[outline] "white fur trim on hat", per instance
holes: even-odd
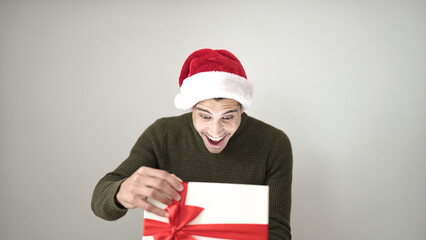
[[[180,93],[175,98],[175,104],[176,108],[184,110],[189,110],[197,103],[204,100],[214,98],[228,98],[236,100],[242,105],[244,109],[248,108],[251,102],[253,96],[254,90],[252,83],[245,78],[235,74],[224,72],[213,71],[211,72],[201,72],[185,79],[180,88]]]

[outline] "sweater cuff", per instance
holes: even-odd
[[[121,184],[125,179],[118,181],[111,184],[108,189],[106,195],[108,199],[107,203],[104,207],[106,208],[104,209],[106,213],[111,213],[112,220],[113,219],[117,219],[123,216],[127,213],[127,209],[120,204],[116,199],[116,195],[121,185]]]

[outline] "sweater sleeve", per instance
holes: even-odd
[[[99,181],[95,187],[92,196],[91,207],[96,216],[106,220],[110,220],[110,221],[119,219],[127,213],[127,209],[117,202],[116,198],[116,194],[118,191],[122,182],[142,166],[147,166],[153,168],[158,168],[157,159],[157,154],[160,152],[158,148],[162,146],[161,141],[164,141],[165,137],[163,135],[165,134],[161,123],[158,119],[157,121],[144,131],[144,132],[139,138],[133,147],[127,159],[120,164],[115,170],[107,174],[102,178]]]
[[[274,147],[268,159],[266,177],[266,185],[269,185],[270,189],[269,227],[269,240],[276,240],[291,239],[290,217],[291,203],[292,168],[293,165],[291,144],[287,136],[280,130],[276,137]]]

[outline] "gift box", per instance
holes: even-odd
[[[184,189],[181,193],[182,200],[173,202],[169,207],[152,199],[148,199],[151,203],[166,210],[169,214],[168,218],[162,217],[146,211],[144,213],[143,240],[206,240],[221,239],[244,240],[268,240],[268,201],[269,191],[268,186],[239,184],[215,183],[189,182],[183,182]]]

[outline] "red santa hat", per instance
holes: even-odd
[[[254,91],[253,85],[248,81],[243,67],[239,60],[230,52],[226,50],[201,49],[194,52],[187,58],[183,65],[179,79],[180,92],[175,98],[175,105],[178,109],[189,110],[197,103],[204,100],[214,98],[228,98],[236,100],[242,105],[244,109],[248,108],[251,102]]]

